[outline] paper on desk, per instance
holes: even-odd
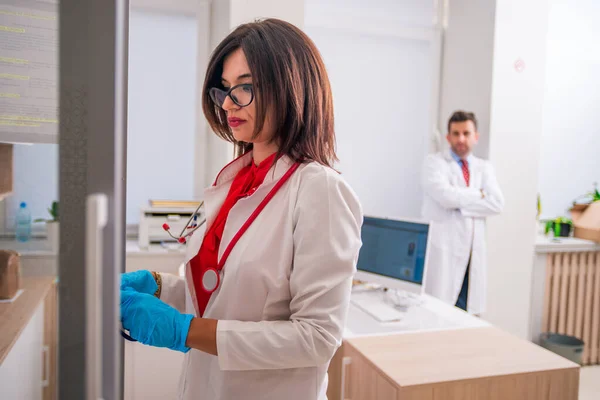
[[[11,303],[15,301],[24,291],[24,289],[19,289],[21,290],[18,290],[14,297],[10,299],[2,299],[1,298],[0,303]]]

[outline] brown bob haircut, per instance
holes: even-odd
[[[223,65],[225,58],[237,49],[243,50],[251,72],[256,105],[256,123],[254,137],[258,135],[263,128],[268,109],[272,109],[274,133],[273,140],[279,144],[279,155],[287,155],[295,161],[313,161],[332,167],[336,160],[333,103],[329,80],[320,54],[313,42],[305,33],[290,23],[277,19],[267,19],[240,25],[219,44],[212,54],[208,66],[202,93],[202,106],[204,114],[211,128],[223,139],[236,145],[236,154],[240,155],[252,150],[252,144],[236,141],[228,125],[226,112],[215,104],[208,93],[212,87],[223,88],[222,81]]]

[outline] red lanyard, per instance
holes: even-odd
[[[253,212],[234,236],[228,245],[218,263],[217,268],[208,267],[200,265],[193,267],[192,274],[199,313],[202,315],[213,292],[218,288],[220,281],[219,273],[223,268],[232,250],[243,235],[258,216],[279,190],[299,167],[301,163],[294,163],[289,169],[280,179]],[[194,259],[189,262],[195,265]]]

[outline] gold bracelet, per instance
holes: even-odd
[[[162,288],[162,278],[160,274],[156,272],[153,271],[152,274],[155,280],[157,285],[157,289],[154,294],[154,296],[160,299]]]

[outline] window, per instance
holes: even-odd
[[[14,159],[14,194],[5,200],[5,230],[14,231],[15,217],[21,202],[26,202],[33,218],[49,218],[48,209],[52,202],[58,199],[58,146],[54,144],[36,144],[32,145],[14,145],[13,155]]]
[[[149,199],[192,199],[194,186],[194,160],[197,81],[196,77],[197,27],[195,16],[153,13],[139,10],[131,10],[130,17],[128,119],[127,205],[126,216],[128,226],[139,223],[140,208],[147,205]],[[4,223],[0,230],[10,231],[14,230],[14,217],[21,201],[27,202],[34,218],[48,218],[47,209],[51,202],[58,199],[58,145],[50,144],[14,145],[14,194],[4,201]]]
[[[541,195],[543,217],[549,219],[568,214],[568,210],[575,198],[592,190],[595,182],[600,183],[600,159],[597,154],[600,147],[600,136],[598,128],[600,124],[600,114],[596,111],[600,100],[600,77],[598,73],[600,66],[600,50],[597,45],[597,39],[600,35],[600,27],[596,22],[600,12],[600,4],[596,2],[570,2],[552,1],[550,9],[547,39],[548,43],[546,57],[546,81],[544,102],[543,125],[540,147],[540,163],[538,187]]]

